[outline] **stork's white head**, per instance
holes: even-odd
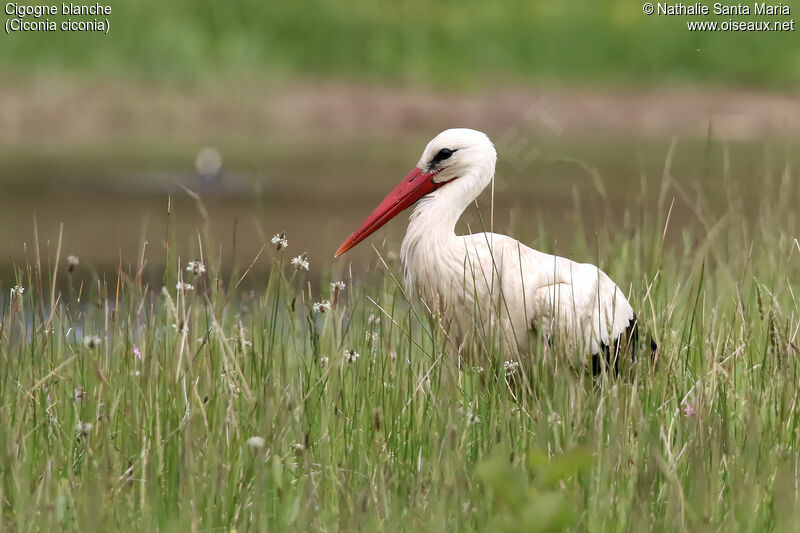
[[[443,131],[429,142],[416,166],[379,205],[373,212],[341,246],[336,253],[337,257],[347,251],[401,212],[423,197],[429,195],[437,195],[438,200],[451,202],[459,214],[490,182],[494,174],[496,161],[496,151],[490,139],[483,133],[472,129],[457,128]]]
[[[447,129],[429,141],[416,167],[423,172],[436,173],[433,177],[434,183],[446,183],[462,177],[467,177],[482,190],[490,181],[494,173],[496,158],[496,152],[493,144],[485,134],[479,131],[465,128]]]

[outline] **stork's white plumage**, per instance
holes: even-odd
[[[481,132],[469,129],[449,129],[436,136],[426,147],[417,165],[336,252],[337,258],[399,213],[416,202],[401,250],[406,284],[432,303],[440,303],[463,332],[476,327],[500,328],[507,346],[519,348],[527,345],[529,332],[536,331],[552,343],[566,342],[571,352],[580,355],[598,355],[620,346],[620,339],[635,343],[636,319],[632,307],[615,283],[597,267],[536,251],[505,235],[486,233],[456,236],[455,226],[462,213],[493,179],[497,153],[490,139]]]

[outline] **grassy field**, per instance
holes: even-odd
[[[531,531],[584,530],[789,530],[797,522],[800,415],[797,408],[798,257],[797,181],[783,162],[767,158],[754,172],[758,190],[732,179],[724,159],[708,179],[728,180],[723,207],[710,207],[700,195],[689,205],[697,224],[670,218],[675,188],[668,162],[661,178],[641,185],[661,190],[658,203],[631,202],[619,232],[573,236],[576,258],[599,263],[629,294],[644,327],[661,345],[656,367],[643,350],[635,364],[623,363],[621,375],[592,378],[585,367],[566,364],[567,354],[535,348],[516,372],[506,373],[504,353],[470,349],[471,361],[462,365],[445,329],[398,286],[400,267],[394,259],[376,261],[368,276],[351,279],[344,264],[312,261],[308,273],[293,266],[290,259],[302,253],[291,244],[279,253],[265,236],[265,252],[220,280],[214,243],[198,234],[177,235],[172,222],[165,249],[150,245],[115,277],[80,285],[71,278],[92,269],[79,263],[70,274],[66,250],[45,255],[39,242],[28,246],[30,261],[2,286],[0,333],[0,530],[244,531],[294,528],[318,530],[483,530]],[[160,254],[171,266],[161,283],[147,286],[137,275],[145,261]],[[242,291],[240,279],[266,278],[266,292]],[[185,266],[198,257],[209,270],[195,277]],[[680,245],[662,249],[665,235],[678,233]],[[181,278],[192,290],[177,290]]]
[[[579,0],[574,2],[513,0],[500,3],[469,1],[406,0],[378,5],[367,0],[305,0],[301,2],[267,2],[247,0],[231,4],[208,0],[122,0],[113,2],[110,33],[46,32],[16,33],[5,37],[0,52],[0,70],[33,76],[54,71],[93,77],[118,76],[179,83],[247,77],[277,79],[304,77],[337,78],[420,85],[468,86],[478,84],[497,84],[499,80],[612,83],[655,83],[689,81],[790,88],[800,83],[800,46],[794,32],[687,32],[686,20],[751,21],[758,17],[703,17],[643,16],[641,2],[630,0]],[[800,7],[796,0],[788,0],[794,17]]]

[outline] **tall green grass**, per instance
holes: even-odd
[[[120,0],[112,3],[111,33],[17,33],[4,37],[0,53],[0,68],[25,74],[67,71],[92,77],[119,76],[163,81],[206,80],[213,83],[244,76],[274,79],[301,77],[333,78],[455,86],[499,83],[503,81],[641,82],[704,81],[793,88],[800,80],[800,48],[795,32],[688,32],[685,21],[704,17],[644,16],[641,2],[614,0],[561,2],[557,0],[511,0],[507,2],[411,0],[377,4],[366,0],[308,0],[293,2],[247,0],[226,4],[211,0]],[[785,1],[795,15],[800,6],[795,0]],[[730,17],[711,17],[707,20],[727,21]],[[745,15],[734,20],[755,20]]]
[[[218,270],[217,245],[198,235],[166,234],[164,249],[144,245],[137,258],[126,258],[117,275],[82,284],[67,270],[66,249],[33,241],[15,280],[5,280],[0,335],[0,530],[50,530],[233,531],[301,529],[326,530],[648,530],[790,530],[797,520],[800,419],[797,407],[798,257],[797,184],[790,169],[770,155],[756,172],[761,184],[753,191],[730,179],[725,162],[706,179],[728,180],[726,200],[716,207],[677,185],[668,158],[662,176],[643,175],[640,199],[625,207],[624,224],[589,236],[576,232],[572,244],[577,259],[596,261],[629,293],[644,329],[657,339],[661,349],[655,366],[643,348],[635,365],[625,362],[619,377],[605,374],[594,380],[585,369],[564,364],[566,353],[534,350],[520,372],[507,376],[502,367],[508,354],[472,352],[470,361],[461,365],[445,329],[396,284],[400,267],[394,260],[376,261],[368,277],[352,278],[320,258],[311,257],[310,273],[293,267],[290,258],[303,252],[292,247],[276,253],[266,236],[264,252],[223,279]],[[140,274],[149,258],[160,256],[170,264],[161,283],[147,285]],[[343,280],[347,286],[329,310],[314,312],[313,303],[333,299],[329,282]],[[188,259],[202,259],[209,272],[196,278],[184,270]],[[687,204],[696,221],[675,219],[672,201]],[[239,280],[262,279],[265,290],[251,293]],[[10,296],[10,285],[25,286],[23,296]],[[175,289],[181,278],[195,290]]]

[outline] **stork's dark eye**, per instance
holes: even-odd
[[[431,167],[435,166],[440,162],[449,159],[456,150],[454,150],[447,148],[443,148],[435,155],[431,162]]]

